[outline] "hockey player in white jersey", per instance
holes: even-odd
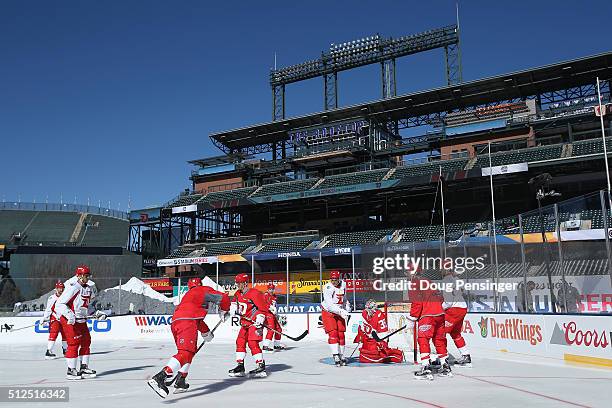
[[[66,338],[64,334],[59,320],[60,316],[56,312],[55,307],[57,301],[65,289],[65,285],[60,281],[58,281],[55,286],[55,291],[49,296],[43,318],[43,322],[47,322],[49,327],[49,333],[48,342],[45,359],[53,359],[57,357],[53,352],[53,347],[59,334],[61,334],[63,355],[66,353],[67,345]]]
[[[322,320],[323,326],[328,337],[328,343],[336,366],[347,366],[347,361],[344,357],[346,326],[351,308],[350,302],[346,298],[346,283],[340,279],[340,273],[337,269],[330,272],[330,282],[325,285],[323,289],[322,314]]]
[[[77,267],[75,271],[76,283],[66,287],[56,304],[56,311],[60,318],[63,331],[67,338],[68,347],[65,355],[68,368],[66,377],[71,380],[86,378],[92,378],[96,377],[96,372],[89,368],[89,364],[91,337],[87,325],[87,321],[89,314],[89,306],[94,296],[93,285],[88,284],[90,275],[90,270],[88,266],[82,265]],[[105,320],[107,315],[97,312],[95,317],[101,320]]]

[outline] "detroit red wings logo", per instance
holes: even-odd
[[[432,325],[428,324],[421,324],[418,326],[418,330],[421,332],[425,332],[429,331],[432,327]]]

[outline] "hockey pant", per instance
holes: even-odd
[[[180,320],[172,322],[171,329],[177,349],[177,353],[170,359],[164,369],[167,375],[173,376],[179,373],[184,377],[187,376],[192,360],[197,350],[197,344],[198,332],[205,333],[211,331],[204,321],[199,320]]]
[[[252,323],[247,326],[242,326],[238,334],[236,341],[236,361],[243,364],[246,353],[246,347],[248,346],[254,359],[258,363],[263,362],[263,358],[262,351],[260,347],[260,343],[263,338],[263,327],[258,329]]]
[[[438,316],[424,316],[419,319],[417,339],[419,349],[421,364],[426,365],[429,363],[431,350],[430,347],[430,341],[433,341],[436,352],[441,361],[445,361],[447,357],[447,345],[445,327],[445,320],[443,315]]]
[[[377,342],[373,339],[367,339],[361,344],[359,360],[362,363],[401,363],[403,360],[403,354],[401,350],[394,348],[390,348],[385,341]]]
[[[343,354],[345,345],[345,340],[346,322],[341,316],[322,310],[322,318],[323,326],[328,337],[328,342],[332,354]]]
[[[65,355],[68,367],[68,368],[79,369],[81,364],[89,364],[90,347],[91,343],[91,337],[86,322],[76,322],[72,325],[68,324],[66,318],[62,316],[60,322],[62,331],[65,336],[67,343],[67,349]],[[80,365],[79,363],[79,356],[80,357]]]

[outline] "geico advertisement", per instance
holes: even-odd
[[[46,339],[49,333],[49,327],[48,323],[44,322],[38,317],[14,317],[10,318],[0,318],[0,343],[26,342],[30,341],[37,342]],[[111,319],[103,320],[87,319],[87,328],[94,338],[98,337],[102,338],[107,336],[115,331],[114,326],[115,324]]]

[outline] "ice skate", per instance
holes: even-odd
[[[472,368],[471,356],[468,353],[467,355],[461,356],[461,358],[455,361],[454,365],[460,367],[468,368]]]
[[[179,374],[174,384],[174,392],[172,393],[176,394],[185,392],[189,389],[189,385],[186,381],[186,377],[182,376],[184,375]]]
[[[440,369],[437,374],[438,376],[445,377],[453,377],[452,371],[450,365],[446,362],[444,363],[443,363]]]
[[[57,356],[49,350],[47,350],[45,354],[45,359],[50,360],[55,359]]]
[[[79,372],[75,369],[68,368],[66,378],[69,380],[78,380],[82,379],[82,376],[80,372]]]
[[[267,377],[267,374],[265,370],[265,362],[261,361],[263,362],[258,363],[258,364],[257,368],[253,369],[254,370],[249,371],[249,375],[253,377],[260,378]]]
[[[230,377],[244,377],[245,375],[245,370],[244,363],[238,363],[238,365],[233,369],[229,370],[229,372],[228,372]]]
[[[84,379],[93,378],[97,377],[96,376],[96,371],[91,369],[85,364],[81,364],[80,371],[81,374]]]
[[[150,379],[147,383],[161,398],[166,398],[169,393],[168,387],[166,386],[167,374],[162,370]]]
[[[421,366],[421,370],[414,372],[414,375],[415,379],[420,380],[430,380],[430,381],[434,379],[430,365],[426,365],[428,366]]]

